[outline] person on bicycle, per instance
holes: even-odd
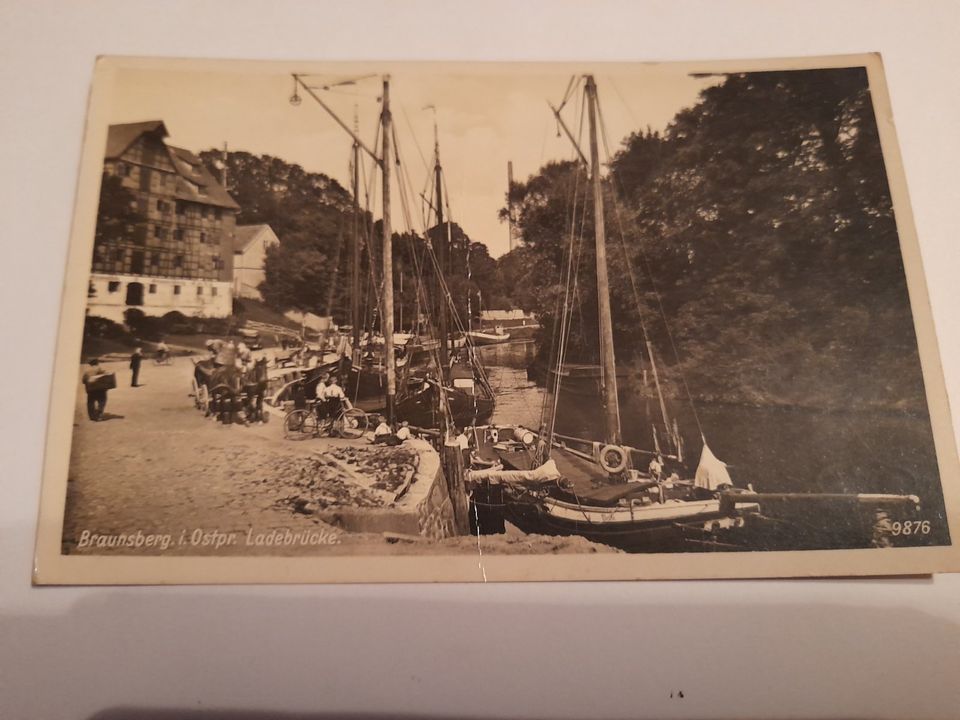
[[[343,389],[339,384],[337,376],[332,376],[327,379],[325,384],[318,394],[318,415],[320,420],[336,418],[342,407],[349,410],[352,406]]]

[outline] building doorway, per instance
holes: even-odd
[[[144,272],[144,266],[145,254],[143,250],[133,250],[131,258],[131,274],[142,275]]]
[[[127,305],[134,306],[139,306],[143,305],[144,285],[139,282],[132,282],[127,284],[125,301]]]

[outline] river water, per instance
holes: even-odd
[[[694,472],[702,447],[696,416],[713,453],[727,464],[735,485],[769,493],[889,493],[919,496],[921,520],[929,520],[930,531],[909,544],[937,545],[950,543],[932,434],[928,417],[899,411],[869,411],[843,412],[706,403],[691,404],[671,401],[667,410],[676,417],[686,443],[687,471]],[[545,391],[527,379],[526,369],[536,350],[533,341],[481,348],[481,353],[498,400],[493,422],[521,424],[538,428]],[[580,437],[599,439],[603,421],[599,398],[560,394],[556,431]],[[621,420],[625,442],[640,448],[651,447],[651,422],[661,414],[656,400],[632,396],[628,389],[621,388]]]

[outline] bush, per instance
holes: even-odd
[[[163,329],[166,334],[179,334],[183,335],[196,333],[196,327],[192,320],[179,311],[174,310],[167,313],[161,317]]]
[[[150,341],[158,341],[163,335],[165,331],[164,319],[147,315],[137,308],[130,308],[125,311],[124,316],[126,324],[132,334],[138,338]]]
[[[109,319],[97,316],[86,316],[84,324],[84,336],[125,341],[131,344],[133,340],[128,331],[121,325]]]
[[[169,325],[188,322],[189,318],[179,311],[174,310],[167,313],[161,317],[165,324]]]

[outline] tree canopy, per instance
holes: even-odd
[[[277,310],[292,308],[324,315],[330,312],[338,323],[350,323],[351,265],[355,226],[359,233],[361,245],[360,294],[365,326],[378,326],[382,259],[382,224],[362,209],[355,225],[352,195],[337,182],[324,174],[307,172],[301,167],[267,155],[256,156],[246,152],[232,152],[227,155],[228,190],[240,206],[238,225],[269,223],[281,242],[267,251],[264,282],[261,288],[265,302]],[[497,266],[482,243],[474,242],[456,222],[428,229],[426,235],[435,248],[439,242],[448,243],[446,281],[456,312],[465,324],[469,314],[478,315],[480,308],[510,303],[504,298]],[[413,233],[393,233],[395,320],[397,328],[412,329],[421,315],[437,312],[437,296],[425,239]],[[200,154],[212,173],[219,175],[223,158],[221,151],[211,149]]]
[[[632,133],[612,160],[605,186],[608,251],[618,359],[639,358],[642,350],[639,318],[644,320],[674,382],[683,374],[695,395],[750,402],[848,406],[853,404],[922,406],[922,382],[899,244],[865,69],[847,69],[731,74],[702,92],[696,105],[680,112],[662,135],[648,131]],[[591,207],[574,219],[570,211],[586,173],[573,164],[551,164],[510,192],[523,245],[500,261],[526,288],[517,298],[553,326],[561,265],[571,238],[581,234],[572,221],[592,231]],[[588,269],[593,260],[589,241],[580,250],[579,295],[583,318],[575,317],[584,339],[571,350],[588,357],[595,352],[595,276]],[[659,322],[661,307],[672,334]]]

